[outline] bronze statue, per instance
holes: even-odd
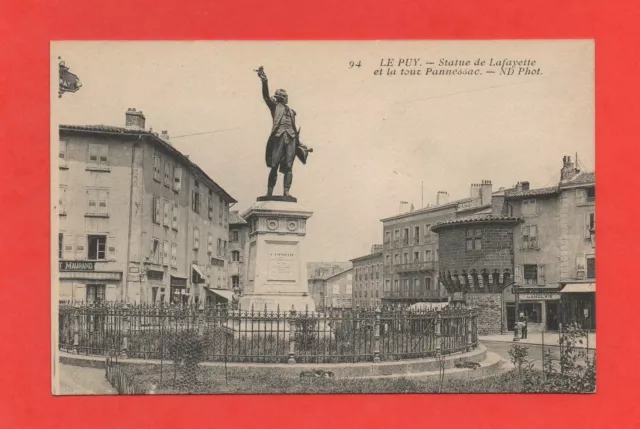
[[[284,89],[277,89],[273,97],[269,96],[268,80],[262,66],[256,70],[262,82],[262,91],[264,100],[270,110],[273,120],[271,132],[267,142],[265,158],[267,166],[271,169],[269,174],[267,196],[271,197],[277,181],[278,169],[284,176],[284,189],[283,196],[291,198],[290,191],[293,178],[292,170],[296,155],[304,165],[309,153],[314,150],[306,147],[300,140],[300,129],[296,128],[295,121],[296,112],[288,106],[288,95]]]

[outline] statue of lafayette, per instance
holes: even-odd
[[[272,196],[274,188],[277,182],[278,170],[284,175],[284,197],[291,197],[290,190],[293,178],[292,170],[296,155],[304,165],[306,162],[308,153],[314,151],[301,144],[299,137],[300,130],[296,128],[295,121],[296,112],[288,106],[288,95],[284,89],[277,89],[273,97],[269,95],[268,80],[263,68],[261,67],[256,71],[262,82],[262,92],[264,100],[270,110],[273,120],[271,132],[267,142],[265,158],[267,166],[271,169],[269,174],[267,196]]]

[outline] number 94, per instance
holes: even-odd
[[[354,67],[361,67],[361,61],[359,60],[358,62],[352,61],[349,62],[349,67],[350,69]]]

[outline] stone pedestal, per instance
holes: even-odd
[[[306,221],[314,214],[293,201],[285,201],[277,197],[262,197],[242,215],[250,227],[248,247],[244,250],[247,256],[246,275],[247,282],[243,295],[238,302],[242,311],[265,311],[276,311],[279,307],[280,313],[294,309],[298,312],[315,311],[315,303],[308,291],[306,261],[303,244],[306,233]]]

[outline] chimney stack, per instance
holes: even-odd
[[[163,130],[160,135],[159,137],[164,141],[169,144],[171,144],[170,137],[167,130]]]
[[[437,196],[437,203],[436,203],[438,206],[444,204],[448,203],[449,199],[449,195],[447,192],[443,191],[438,191]]]
[[[128,108],[126,113],[126,117],[125,128],[130,130],[145,131],[145,117],[142,111],[138,111],[134,108]]]
[[[524,182],[521,182],[521,186],[523,191],[528,191],[530,188],[530,182],[526,181],[522,181]]]
[[[522,183],[521,182],[517,182],[517,185],[516,183],[515,188],[517,192],[521,192],[523,189]]]
[[[480,198],[481,194],[481,185],[472,183],[470,187],[470,198],[475,199]]]
[[[563,156],[563,166],[561,170],[561,181],[572,180],[580,171],[577,167],[571,160],[571,156]]]
[[[481,205],[486,205],[491,204],[492,200],[492,182],[489,180],[482,180],[481,184],[480,185],[480,189]]]

